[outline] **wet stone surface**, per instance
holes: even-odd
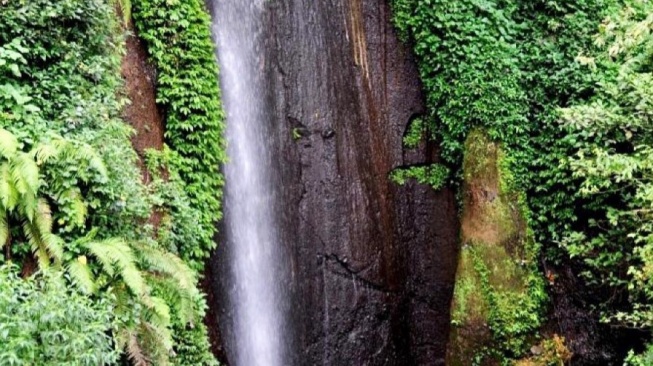
[[[425,111],[418,72],[408,49],[399,42],[392,26],[390,9],[385,0],[285,0],[267,2],[264,21],[265,55],[261,70],[267,87],[266,106],[276,174],[275,183],[280,204],[276,209],[287,270],[284,283],[291,297],[287,311],[291,327],[284,336],[293,351],[288,362],[293,365],[444,365],[450,320],[450,309],[457,259],[458,222],[453,192],[447,189],[437,192],[429,187],[411,183],[399,187],[387,178],[396,167],[437,162],[437,149],[428,143],[409,151],[402,146],[402,139],[410,121]],[[220,280],[225,257],[221,246],[212,261],[211,280],[216,283],[211,312],[215,319],[228,312],[218,292],[231,285]]]

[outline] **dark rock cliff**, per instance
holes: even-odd
[[[453,192],[447,189],[437,192],[429,187],[411,183],[401,187],[389,181],[388,174],[397,167],[432,163],[438,159],[435,147],[425,144],[418,149],[406,150],[401,140],[411,119],[425,112],[418,73],[409,52],[398,40],[392,27],[390,9],[385,0],[272,0],[267,5],[265,24],[265,64],[261,66],[267,79],[269,119],[277,167],[280,204],[278,211],[289,265],[287,282],[291,295],[289,342],[291,362],[297,365],[444,365],[449,329],[450,309],[457,259],[458,220]],[[218,285],[212,301],[214,317],[227,316],[228,309],[221,300],[220,289],[230,285],[220,280],[226,248],[221,247],[215,255],[208,275],[217,279]]]

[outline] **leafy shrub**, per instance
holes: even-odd
[[[583,274],[587,282],[612,294],[612,298],[619,298],[614,294],[628,294],[627,305],[616,301],[604,301],[606,319],[622,324],[650,329],[653,325],[653,281],[653,216],[651,210],[653,202],[653,140],[649,132],[652,126],[650,117],[653,113],[653,59],[650,54],[653,49],[653,5],[645,1],[631,0],[621,11],[616,13],[603,24],[596,43],[605,49],[597,58],[580,57],[579,62],[588,65],[588,71],[597,74],[602,80],[595,97],[588,103],[575,105],[561,110],[561,122],[569,128],[571,138],[584,142],[576,154],[568,159],[567,163],[574,175],[582,181],[580,193],[589,199],[603,200],[603,204],[595,208],[597,215],[590,221],[587,229],[567,233],[562,243],[571,257],[580,259],[583,265]]]
[[[67,239],[75,239],[85,235],[88,227],[97,228],[103,237],[137,237],[141,231],[141,223],[149,217],[150,208],[137,164],[137,157],[129,141],[133,130],[120,119],[121,108],[127,103],[116,93],[122,85],[120,74],[120,63],[122,52],[122,40],[112,7],[104,1],[86,0],[78,1],[62,0],[52,1],[39,0],[27,2],[13,1],[4,3],[0,16],[0,45],[11,44],[13,52],[21,54],[7,57],[8,64],[17,65],[20,75],[0,69],[0,84],[12,93],[0,93],[0,126],[14,134],[21,143],[21,151],[29,151],[39,143],[61,136],[81,147],[89,145],[106,165],[106,175],[89,175],[86,165],[79,165],[73,154],[63,154],[56,164],[43,167],[42,172],[49,182],[43,186],[44,193],[66,209],[53,212],[55,219],[53,231]],[[85,225],[69,225],[76,221],[70,211],[75,197],[80,194],[87,203],[88,221]]]
[[[528,118],[535,124],[528,142],[514,157],[521,184],[526,188],[528,195],[528,204],[533,214],[532,226],[537,240],[543,244],[547,260],[559,264],[566,256],[558,244],[567,232],[586,227],[587,219],[594,215],[593,208],[602,204],[600,199],[589,200],[579,193],[581,181],[574,176],[568,165],[564,163],[568,156],[574,155],[585,141],[571,135],[569,129],[560,124],[559,108],[586,101],[593,95],[595,87],[600,81],[600,76],[591,73],[576,60],[577,55],[595,50],[594,37],[602,20],[613,12],[616,1],[610,0],[554,1],[521,1],[517,20],[524,24],[520,39],[520,65],[527,77],[524,83],[529,100]]]
[[[626,358],[624,366],[649,366],[653,364],[653,345],[649,345],[647,349],[644,353],[636,355],[632,350]]]
[[[141,343],[144,337],[156,340],[148,351],[150,359],[157,355],[158,364],[166,364],[167,357],[166,351],[172,350],[172,336],[170,332],[170,306],[175,306],[174,310],[181,324],[187,324],[194,319],[193,303],[198,296],[195,275],[179,258],[158,248],[158,244],[151,240],[129,241],[114,238],[102,240],[95,240],[97,230],[92,231],[84,237],[71,243],[65,243],[59,236],[52,233],[52,219],[50,207],[40,192],[42,178],[38,167],[67,153],[78,155],[88,153],[80,157],[80,161],[90,160],[92,165],[103,175],[105,171],[104,163],[98,159],[93,150],[70,148],[71,143],[62,139],[53,144],[37,145],[31,153],[18,152],[19,141],[6,130],[0,128],[0,172],[4,172],[0,177],[0,248],[7,247],[11,251],[12,241],[26,240],[38,259],[41,268],[48,268],[52,261],[58,267],[64,264],[71,281],[87,294],[94,294],[99,288],[121,300],[116,306],[115,311],[121,319],[129,319],[117,323],[115,329],[117,344],[121,349],[129,344],[130,355],[136,360],[144,359]],[[74,217],[82,225],[86,220],[86,203],[77,196],[79,208]],[[24,233],[18,237],[11,229],[14,222],[20,222]],[[153,294],[152,289],[165,290],[166,299]],[[88,263],[88,255],[97,260],[95,265]]]
[[[87,366],[110,365],[117,363],[119,354],[114,347],[110,334],[116,320],[112,314],[113,307],[109,299],[92,300],[85,296],[69,289],[60,272],[53,271],[25,280],[19,278],[16,274],[16,268],[3,265],[0,269],[0,344],[0,365]]]
[[[196,209],[192,205],[185,190],[185,183],[176,170],[170,167],[178,160],[179,156],[165,145],[162,151],[154,150],[147,150],[145,160],[146,165],[151,177],[148,187],[150,198],[156,212],[163,215],[157,231],[157,239],[163,248],[178,255],[194,243],[196,244],[203,233],[202,227],[198,226],[196,218],[198,214]]]

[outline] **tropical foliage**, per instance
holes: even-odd
[[[109,365],[129,362],[136,365],[216,365],[209,349],[206,327],[201,323],[207,305],[197,286],[198,274],[214,247],[215,223],[220,217],[223,180],[218,167],[225,161],[224,121],[208,15],[201,0],[0,0],[0,283],[0,365]],[[526,293],[518,298],[502,296],[489,282],[489,267],[476,255],[474,263],[484,297],[493,305],[487,323],[493,340],[477,359],[490,355],[505,363],[525,355],[537,339],[546,301],[538,259],[548,268],[566,266],[581,277],[601,320],[614,326],[651,330],[653,323],[653,145],[650,132],[653,113],[653,4],[643,0],[457,0],[392,0],[395,24],[402,39],[415,50],[429,111],[413,121],[403,143],[407,149],[418,147],[426,138],[440,142],[444,164],[402,167],[388,177],[400,185],[412,180],[437,188],[466,178],[461,172],[468,138],[480,130],[501,146],[501,185],[509,185],[525,224]],[[132,18],[157,71],[157,102],[166,116],[166,148],[149,152],[141,163],[130,142],[134,132],[120,117],[125,104],[120,74],[124,29]],[[541,342],[544,352],[538,358],[562,362],[570,357],[561,337]],[[651,350],[626,356],[628,365],[649,365]],[[147,169],[152,180],[144,185],[141,169]],[[162,217],[154,226],[151,216],[154,211]]]
[[[166,142],[175,155],[168,163],[178,172],[195,213],[199,228],[191,246],[184,244],[179,248],[181,256],[197,269],[201,269],[204,261],[214,247],[215,222],[221,218],[221,203],[223,179],[219,166],[226,160],[225,141],[223,137],[224,119],[218,82],[218,72],[210,28],[210,21],[202,0],[139,0],[132,4],[134,20],[140,36],[146,41],[150,55],[158,71],[157,101],[167,115],[166,126]]]
[[[18,348],[8,350],[6,354],[19,360],[11,364],[117,364],[129,358],[134,365],[187,365],[186,358],[198,365],[214,365],[215,361],[208,351],[207,333],[201,321],[204,314],[205,301],[197,288],[198,276],[195,270],[205,256],[206,233],[197,229],[193,219],[198,214],[173,162],[181,162],[177,152],[151,153],[146,163],[157,176],[152,185],[143,184],[136,154],[131,144],[132,130],[121,118],[121,111],[127,102],[121,95],[120,67],[123,51],[123,29],[115,11],[115,2],[107,0],[0,1],[0,248],[4,249],[0,262],[17,264],[4,269],[0,290],[19,297],[15,305],[33,303],[19,316],[32,317],[23,320],[27,331],[39,325],[31,325],[46,300],[62,306],[51,309],[52,328],[60,324],[63,331],[80,326],[78,335],[63,333],[60,338],[72,342],[68,348],[52,343],[52,350],[37,339],[24,352]],[[17,271],[28,277],[41,269],[48,274],[24,280],[15,276]],[[149,217],[156,210],[161,217],[162,225],[153,226]],[[33,334],[15,333],[12,329],[11,336],[30,338]],[[14,326],[16,319],[12,317],[0,325]],[[74,352],[78,357],[63,361],[63,357]],[[208,32],[207,23],[201,22],[196,25]],[[197,260],[191,260],[195,251],[203,253]],[[88,324],[68,324],[61,316],[67,316],[69,321]],[[132,2],[120,1],[124,11]],[[97,311],[97,317],[89,316],[90,311]],[[183,334],[194,334],[190,341]],[[11,342],[28,342],[17,338]]]
[[[393,0],[394,20],[400,36],[414,48],[427,96],[428,113],[420,119],[429,136],[442,144],[444,157],[454,173],[460,171],[465,139],[473,129],[482,128],[506,150],[502,167],[511,177],[511,186],[525,193],[522,204],[535,240],[534,253],[548,268],[565,266],[582,275],[590,303],[599,303],[594,316],[617,326],[651,328],[651,291],[650,206],[650,123],[652,37],[651,32],[652,10],[650,2],[637,0],[529,1],[514,0],[496,1]],[[495,342],[493,347],[503,353],[504,361],[520,354],[508,343],[514,344],[514,337],[503,337],[513,328],[529,329],[534,337],[540,320],[524,318],[516,323],[492,325]],[[416,141],[414,134],[408,134],[409,143]]]
[[[565,161],[575,176],[582,180],[580,193],[592,199],[596,197],[609,197],[598,210],[600,214],[590,222],[588,230],[569,232],[562,242],[571,257],[579,259],[583,264],[583,275],[588,283],[627,298],[625,303],[616,301],[603,303],[605,320],[628,326],[650,329],[653,325],[653,198],[653,140],[650,133],[653,110],[653,5],[645,1],[632,1],[603,23],[595,44],[605,50],[595,57],[581,56],[578,61],[588,66],[588,71],[600,75],[603,80],[596,90],[597,94],[591,101],[561,110],[561,121],[570,131],[571,138],[586,141],[575,155]]]
[[[25,280],[18,278],[12,266],[0,266],[0,345],[0,365],[33,365],[56,366],[62,365],[79,366],[98,366],[116,364],[120,355],[116,350],[109,335],[116,321],[112,313],[113,306],[108,298],[92,299],[69,288],[65,279],[52,272],[47,272]]]

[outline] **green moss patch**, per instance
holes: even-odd
[[[537,248],[533,242],[531,232],[528,228],[528,212],[522,204],[522,194],[514,190],[506,161],[507,157],[499,144],[493,142],[483,130],[477,129],[470,132],[465,144],[463,199],[461,240],[463,245],[460,258],[452,311],[453,317],[453,328],[449,351],[449,365],[469,365],[472,359],[477,364],[490,364],[518,356],[530,346],[540,325],[540,310],[545,298],[543,283],[536,265]]]

